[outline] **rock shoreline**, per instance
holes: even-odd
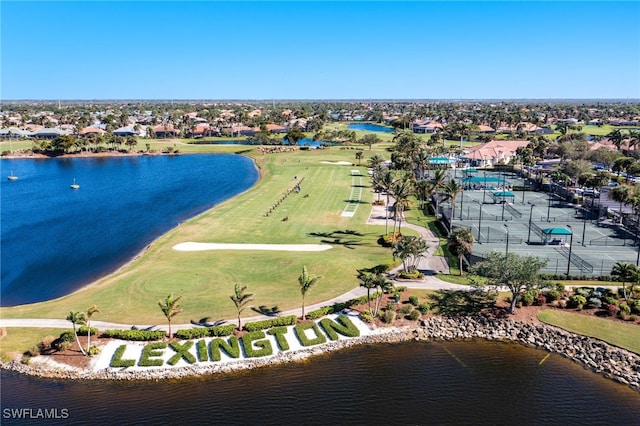
[[[590,337],[574,334],[552,326],[533,324],[508,320],[489,319],[482,317],[432,317],[420,321],[420,326],[392,327],[379,327],[374,334],[351,339],[340,340],[316,347],[306,348],[292,352],[283,352],[274,357],[249,359],[217,365],[196,365],[170,369],[157,369],[145,371],[135,371],[108,369],[96,371],[57,364],[34,362],[29,366],[16,361],[0,364],[1,368],[25,374],[49,378],[81,380],[154,380],[182,378],[243,370],[299,361],[317,355],[328,353],[357,345],[368,344],[393,343],[411,341],[449,341],[483,339],[493,341],[514,342],[555,353],[579,363],[594,372],[640,391],[640,356]]]

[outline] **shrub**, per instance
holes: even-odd
[[[561,299],[557,301],[558,303],[558,307],[562,309],[563,309],[567,307],[567,300],[565,299]]]
[[[544,294],[546,298],[547,302],[551,302],[560,298],[560,291],[556,290],[549,290],[544,293]]]
[[[176,342],[172,342],[168,345],[176,352],[172,357],[167,360],[167,364],[171,365],[175,365],[183,358],[187,364],[192,364],[196,362],[196,358],[188,351],[193,345],[194,341],[188,341],[183,344]]]
[[[608,305],[612,305],[619,306],[619,301],[615,298],[611,296],[608,297],[607,296],[605,300]]]
[[[415,309],[410,312],[409,317],[412,320],[418,320],[422,315],[422,314],[419,309]]]
[[[631,310],[630,306],[629,306],[626,304],[620,304],[619,309],[620,307],[620,312],[619,310],[620,315],[625,315],[625,316],[630,314]]]
[[[33,345],[32,347],[27,350],[26,355],[30,357],[34,357],[40,355],[40,346],[38,345]]]
[[[333,311],[332,307],[328,306],[324,306],[326,307],[323,307],[307,313],[306,317],[309,319],[314,320],[320,318],[329,314]]]
[[[412,306],[418,306],[419,302],[419,300],[418,296],[412,295],[410,296],[409,297],[409,301]]]
[[[89,329],[87,326],[82,326],[78,328],[77,333],[80,336],[87,336]],[[90,330],[92,336],[98,335],[99,332],[97,328],[93,327],[92,326]]]
[[[540,306],[544,306],[547,302],[547,298],[544,294],[540,293],[539,292],[536,299],[534,302],[535,305]]]
[[[66,331],[62,333],[61,333],[59,337],[59,340],[63,342],[68,342],[70,343],[75,341],[75,336],[73,332],[71,331]]]
[[[578,295],[582,296],[586,298],[590,296],[592,292],[592,289],[587,287],[581,287],[574,289],[574,293]]]
[[[413,309],[413,306],[409,304],[407,304],[400,307],[397,312],[401,314],[406,315],[410,313]]]
[[[610,316],[616,316],[616,315],[620,310],[620,309],[617,305],[613,304],[609,304],[607,307],[607,310]]]
[[[167,334],[163,331],[135,330],[106,330],[102,332],[102,337],[107,338],[113,338],[122,340],[139,341],[145,341],[158,340],[163,339]]]
[[[270,340],[265,340],[265,333],[262,331],[254,331],[246,334],[241,338],[242,342],[245,353],[248,357],[261,357],[271,355],[273,351]]]
[[[318,325],[314,322],[308,322],[299,324],[294,327],[294,332],[301,344],[306,347],[315,345],[326,342],[326,338],[323,333],[320,332]],[[306,335],[306,330],[313,329],[315,336],[311,338]]]
[[[637,315],[633,314],[631,314],[628,318],[629,321],[635,322],[637,319],[638,318]]]
[[[373,316],[371,312],[368,309],[363,311],[359,314],[359,318],[363,321],[367,323],[371,323],[373,320]]]
[[[422,314],[428,314],[431,309],[431,307],[429,303],[424,302],[418,306],[418,308]]]
[[[358,329],[349,319],[345,314],[341,314],[333,321],[327,318],[321,320],[319,324],[322,329],[329,338],[329,339],[334,341],[339,339],[338,333],[344,336],[351,337],[357,337],[361,334]]]
[[[399,293],[403,293],[403,292],[407,291],[407,287],[405,286],[397,286],[396,288],[395,286],[395,291]]]
[[[91,357],[92,356],[99,354],[101,351],[101,349],[95,346],[91,346],[89,349],[88,353]]]
[[[225,325],[210,327],[206,327],[187,329],[178,330],[175,334],[177,338],[185,340],[189,340],[196,339],[204,337],[220,337],[232,335],[235,329],[235,325],[231,324],[229,325]]]
[[[640,300],[636,300],[631,302],[630,303],[631,312],[635,314],[640,314]]]
[[[232,335],[236,328],[234,324],[231,324],[227,325],[223,325],[211,327],[209,329],[209,336],[216,337],[223,337]]]
[[[383,314],[382,318],[381,318],[384,323],[390,324],[394,321],[396,316],[396,312],[393,310],[387,309]]]
[[[522,303],[523,306],[528,306],[532,305],[537,296],[537,292],[529,290],[530,291],[528,291],[521,295],[520,299]]]
[[[250,332],[262,330],[267,329],[278,326],[282,326],[295,325],[297,319],[296,315],[290,315],[261,321],[249,322],[244,325],[244,330]]]
[[[580,295],[574,295],[570,297],[569,302],[570,306],[576,308],[580,309],[586,303],[586,299],[584,296]]]
[[[588,300],[588,306],[598,309],[601,308],[602,304],[601,300],[600,299],[596,297],[593,297]]]

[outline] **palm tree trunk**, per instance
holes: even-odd
[[[73,323],[73,328],[76,341],[81,352],[85,357],[87,355],[82,346],[79,340],[79,336],[78,336],[76,328],[75,323]]]

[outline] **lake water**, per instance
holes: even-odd
[[[14,373],[2,372],[2,415],[9,409],[23,408],[67,410],[68,418],[56,421],[29,421],[28,424],[103,425],[136,424],[228,425],[243,424],[294,425],[370,424],[503,425],[580,425],[637,424],[640,417],[640,397],[637,392],[596,375],[557,355],[551,355],[541,364],[547,353],[514,344],[479,341],[472,342],[436,343],[415,342],[357,347],[295,363],[230,374],[222,374],[191,379],[150,382],[68,382],[20,376]],[[4,416],[2,425],[20,424]]]
[[[142,156],[107,158],[33,159],[2,160],[1,203],[1,306],[9,306],[46,300],[68,294],[89,282],[112,271],[132,258],[152,241],[181,222],[251,187],[258,180],[258,172],[250,158],[236,155],[184,155],[180,156]],[[11,182],[6,178],[11,170],[20,178]],[[81,187],[77,190],[69,189],[74,178]]]
[[[374,124],[366,123],[354,123],[348,125],[346,129],[353,130],[368,131],[373,132],[394,133],[395,129],[384,126]]]

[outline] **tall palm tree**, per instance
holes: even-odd
[[[74,335],[79,348],[82,354],[86,356],[87,354],[80,343],[79,338],[77,332],[76,325],[82,325],[86,323],[85,313],[78,311],[76,312],[70,311],[66,318],[66,320],[71,322],[73,326]]]
[[[394,287],[393,282],[388,279],[384,274],[379,274],[374,275],[373,279],[374,285],[380,289],[380,290],[376,299],[375,311],[373,313],[374,316],[377,316],[379,311],[382,296],[385,292],[387,293],[393,291]]]
[[[620,224],[624,223],[623,222],[623,217],[622,210],[623,204],[626,204],[632,200],[633,192],[632,187],[628,185],[621,185],[613,188],[610,193],[611,197],[614,201],[618,201],[620,204]]]
[[[386,169],[381,175],[378,181],[378,183],[382,191],[386,194],[385,217],[385,235],[388,234],[388,218],[389,202],[396,180],[395,174],[391,170]]]
[[[448,238],[448,247],[451,253],[458,257],[459,263],[460,276],[464,276],[463,266],[463,262],[462,260],[465,255],[472,253],[474,239],[470,230],[466,228],[457,228],[451,232]]]
[[[395,198],[394,209],[394,227],[393,234],[395,237],[396,229],[396,224],[398,224],[398,232],[401,233],[401,224],[405,209],[409,204],[409,197],[413,192],[413,182],[407,175],[401,179],[397,180],[392,190]]]
[[[462,187],[455,179],[451,179],[443,188],[445,195],[445,200],[450,200],[452,209],[451,212],[451,219],[449,222],[449,230],[451,233],[453,218],[455,217],[455,213],[456,199],[457,195],[463,191]]]
[[[358,165],[360,166],[361,165],[361,161],[364,156],[363,152],[361,151],[357,151],[355,155],[355,157],[358,161]]]
[[[236,283],[234,289],[234,294],[230,296],[236,308],[237,312],[238,326],[238,330],[242,330],[241,321],[241,314],[246,307],[246,305],[252,301],[253,294],[246,293],[247,287],[245,286],[241,287]]]
[[[377,287],[377,283],[374,279],[374,275],[370,273],[360,272],[358,278],[360,281],[360,286],[367,288],[367,293],[368,309],[370,313],[372,312],[371,307],[370,291]]]
[[[306,266],[303,266],[302,270],[302,274],[298,277],[298,281],[302,297],[302,315],[301,317],[304,321],[305,317],[305,296],[308,290],[316,284],[321,277],[308,274]]]
[[[88,354],[90,348],[91,326],[91,318],[95,313],[99,313],[101,311],[100,310],[96,305],[92,305],[92,306],[88,308],[85,314],[86,315],[88,332],[87,337],[87,352]]]
[[[164,301],[162,300],[158,301],[158,304],[161,310],[167,319],[168,323],[168,336],[170,339],[172,335],[171,328],[171,320],[177,315],[183,311],[178,303],[182,296],[178,296],[175,300],[172,293],[168,295]]]
[[[606,135],[610,142],[615,146],[619,151],[624,140],[624,135],[620,129],[616,129]]]

